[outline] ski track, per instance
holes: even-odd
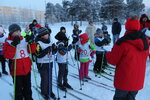
[[[99,100],[112,100],[114,93],[114,92],[108,90],[85,82],[83,86],[82,85],[82,90],[80,90],[80,84],[79,80],[72,77],[68,75],[68,81],[71,86],[75,89],[83,93],[98,99]],[[3,79],[0,78],[0,91],[1,97],[0,95],[0,100],[12,100],[12,96],[11,98],[10,94],[14,95],[13,94],[13,87],[12,79],[10,75],[9,76],[3,75],[2,77]],[[148,58],[147,63],[147,65],[145,81],[145,85],[143,89],[139,92],[136,98],[136,100],[149,100],[150,96],[149,94],[150,92],[150,81],[149,83],[150,75],[150,61]],[[52,28],[52,32],[51,39],[54,41],[52,42],[57,42],[54,39],[55,34],[60,30],[58,29],[62,26],[65,26],[67,31],[68,37],[69,35],[70,37],[72,33],[73,27],[69,24],[71,23],[56,23],[58,24],[50,25],[51,30]],[[101,78],[95,77],[95,74],[89,71],[89,76],[93,79],[91,80],[95,80],[101,83],[104,83],[112,87],[113,87],[113,82],[109,80],[102,77]],[[69,67],[68,65],[69,73],[73,73],[78,75],[78,68],[77,63],[76,61],[72,61],[70,54],[69,52],[69,65],[70,63]],[[67,98],[63,98],[64,94],[65,95],[64,91],[61,91],[59,90],[60,99],[63,100],[78,100],[69,95],[67,95]],[[39,100],[37,91],[32,87],[32,95],[34,99],[35,100]],[[82,98],[82,100],[94,100],[79,94],[78,94],[72,91],[69,92],[74,93],[74,95],[79,96],[79,98]],[[32,86],[36,86],[35,83],[34,74],[32,70],[31,81],[32,79]],[[83,25],[79,28],[82,29],[83,34],[87,25],[87,23],[83,23]],[[40,84],[40,76],[37,72],[36,74],[38,85],[39,86]],[[57,98],[57,89],[54,85],[53,87],[53,91],[55,94]],[[110,45],[106,47],[107,50],[111,50],[112,44],[112,42]],[[109,34],[111,31],[111,25],[108,25],[108,30]],[[93,70],[93,63],[91,63],[89,67],[89,69]],[[123,28],[122,31],[121,35],[122,37],[125,31],[124,28],[124,26],[121,27]],[[56,76],[55,75],[55,71],[53,66],[53,76]],[[74,57],[74,50],[71,50],[71,53]],[[108,71],[106,72],[111,72],[113,76],[114,75],[113,71],[106,70]],[[101,25],[100,24],[96,24],[96,27],[101,27]],[[6,68],[8,72],[8,65],[6,62],[7,67]],[[71,43],[72,39],[71,37],[69,42]],[[56,63],[56,68],[58,68],[57,65]],[[54,77],[53,78],[53,80],[56,80]],[[35,64],[34,62],[34,66],[36,66]],[[102,74],[106,76],[108,75]],[[110,34],[111,36],[112,38],[112,35]],[[1,73],[1,68],[0,71]],[[113,79],[112,76],[111,78]],[[11,83],[12,85],[10,85]],[[95,62],[95,59],[94,60]],[[71,65],[73,66],[70,66]],[[58,69],[57,70],[58,72]],[[5,80],[7,81],[4,81]]]

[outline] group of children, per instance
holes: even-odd
[[[96,61],[93,69],[96,73],[101,71],[102,62],[104,54],[105,56],[105,50],[104,52],[103,46],[109,44],[110,42],[110,37],[107,31],[103,32],[102,30],[98,28],[95,34],[95,44],[92,44],[89,39],[88,35],[86,33],[80,34],[82,32],[77,24],[74,25],[74,28],[72,37],[73,39],[72,44],[69,44],[69,40],[67,36],[66,35],[66,31],[65,27],[61,27],[59,32],[58,32],[54,38],[58,40],[56,44],[52,42],[51,38],[50,37],[51,31],[50,29],[49,31],[47,27],[38,27],[37,32],[33,34],[32,31],[36,32],[35,31],[30,29],[29,26],[27,29],[24,36],[21,36],[21,30],[20,26],[16,24],[13,24],[9,26],[9,32],[8,39],[1,38],[2,36],[0,33],[0,40],[3,45],[3,52],[4,58],[9,59],[9,63],[10,73],[12,75],[13,81],[16,86],[15,96],[15,100],[33,100],[32,96],[31,85],[31,73],[32,57],[29,56],[33,53],[36,57],[36,62],[38,70],[40,74],[41,80],[40,89],[41,87],[41,93],[46,100],[50,98],[50,97],[55,98],[57,98],[56,97],[52,90],[52,75],[53,61],[56,60],[58,64],[59,71],[58,72],[58,78],[57,82],[58,86],[61,90],[67,91],[67,89],[65,88],[73,89],[71,85],[68,82],[67,76],[68,74],[68,53],[73,47],[75,50],[75,59],[79,61],[80,61],[79,78],[82,80],[87,79],[91,79],[88,75],[88,71],[90,62],[91,62],[94,55],[96,52]],[[35,21],[35,19],[33,23],[37,22]],[[31,27],[34,29],[34,26]],[[5,72],[5,70],[2,71]]]

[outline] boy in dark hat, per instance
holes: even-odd
[[[36,52],[37,60],[37,66],[40,68],[38,68],[40,73],[41,79],[41,92],[43,96],[46,100],[50,99],[51,96],[53,98],[56,99],[55,95],[52,91],[52,75],[53,59],[54,59],[53,56],[56,52],[57,49],[56,48],[55,44],[50,41],[49,36],[50,33],[47,28],[43,27],[39,28],[38,31],[39,35],[38,33],[37,48]]]
[[[31,82],[31,68],[32,62],[29,56],[31,54],[29,53],[34,53],[36,50],[36,44],[34,42],[32,37],[28,36],[28,38],[23,38],[20,33],[21,33],[21,29],[19,25],[15,24],[13,24],[9,26],[9,34],[8,39],[4,44],[4,51],[3,53],[5,58],[10,59],[12,62],[9,67],[10,67],[10,74],[12,75],[13,81],[14,82],[16,87],[15,94],[15,100],[34,100],[32,99]],[[16,80],[14,80],[15,78],[16,76]],[[16,71],[15,69],[16,67]]]
[[[72,88],[68,82],[67,76],[68,74],[68,67],[67,63],[68,63],[67,59],[68,59],[67,57],[68,53],[66,53],[72,49],[72,47],[70,44],[68,47],[68,41],[69,39],[67,38],[65,32],[66,34],[66,30],[65,27],[61,27],[60,30],[60,32],[54,37],[58,40],[57,45],[58,49],[57,56],[57,60],[59,68],[58,79],[58,87],[62,90],[66,91],[66,88],[72,89]]]

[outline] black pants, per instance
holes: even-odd
[[[113,100],[135,100],[136,94],[137,96],[138,91],[125,91],[117,89],[116,88],[115,93]]]
[[[49,65],[49,63],[42,63],[44,64],[38,63],[38,67],[40,68],[38,68],[40,73],[41,79],[41,85],[40,83],[41,87],[41,93],[44,95],[49,95],[49,97],[52,91],[52,72],[53,64],[52,61]]]
[[[29,74],[21,76],[16,76],[16,90],[15,88],[16,94],[15,92],[16,96],[15,94],[15,100],[33,100],[32,97],[31,82],[31,73],[27,73]],[[13,81],[14,83],[14,78],[12,75]]]
[[[103,68],[105,68],[104,64],[105,66],[107,63],[106,59],[105,52],[100,52],[96,54],[96,62],[95,62],[93,70],[96,71],[100,72],[102,69]]]
[[[62,80],[64,85],[65,84],[66,84],[68,80],[67,79],[68,72],[68,68],[67,64],[62,63],[58,63],[59,68],[58,77],[58,84],[62,85]]]
[[[6,71],[5,67],[6,69],[5,61],[7,60],[2,56],[4,55],[0,55],[0,59],[2,68],[2,72],[5,72]]]

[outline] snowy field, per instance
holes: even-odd
[[[74,50],[70,50],[72,51],[68,53],[69,59],[69,67],[68,65],[69,70],[68,81],[73,88],[77,91],[81,92],[80,94],[75,92],[76,91],[68,90],[69,93],[73,94],[78,97],[74,97],[68,94],[67,94],[65,99],[64,97],[65,93],[64,92],[59,90],[59,95],[61,100],[113,100],[114,90],[115,90],[113,86],[113,81],[107,79],[103,77],[95,77],[94,73],[93,72],[89,72],[89,75],[92,79],[92,81],[85,82],[83,86],[82,84],[82,90],[80,90],[80,84],[79,79],[75,78],[79,76],[76,76],[77,73],[78,75],[78,69],[77,62],[73,59],[74,60],[70,59],[73,58],[70,56],[74,56]],[[13,92],[12,79],[10,75],[9,76],[3,75],[0,79],[0,100],[12,100],[11,94],[12,96],[13,94]],[[149,83],[150,77],[150,61],[148,58],[147,63],[147,67],[146,74],[145,85],[143,89],[138,94],[136,98],[136,100],[150,100],[150,94],[149,96],[150,90],[150,81]],[[59,24],[49,25],[52,30],[52,34],[51,35],[53,41],[56,42],[56,40],[54,40],[54,37],[57,32],[59,32],[61,26],[67,27],[66,28],[68,36],[70,36],[70,42],[69,40],[70,44],[72,40],[71,36],[73,28],[74,27],[69,24],[71,23],[57,23]],[[43,100],[41,96],[40,95],[40,99],[39,99],[38,94],[38,93],[33,87],[36,86],[35,83],[34,73],[36,74],[36,78],[38,83],[38,87],[40,84],[40,78],[39,73],[37,73],[36,65],[34,64],[35,71],[32,71],[32,85],[33,98],[34,100]],[[55,93],[56,97],[58,97],[57,94],[56,82],[55,73],[55,65],[53,68],[53,92]],[[81,29],[83,33],[84,33],[87,23],[83,23],[83,25],[78,29]],[[123,36],[124,32],[125,32],[124,25],[122,27],[122,31],[120,36]],[[112,46],[112,42],[110,45],[106,47],[107,50],[111,50]],[[110,35],[111,33],[111,25],[108,25],[108,29]],[[97,24],[95,25],[98,29],[99,26],[101,29],[101,24]],[[91,63],[89,69],[93,69],[93,63]],[[113,80],[113,78],[112,76],[104,75],[107,77]],[[113,71],[106,70],[109,74],[111,71],[112,75],[114,74]],[[7,66],[7,71],[9,71],[8,68],[8,64],[6,64]],[[57,65],[56,63],[56,67],[57,69]],[[112,38],[112,35],[111,36]],[[57,70],[58,72],[58,69]]]

